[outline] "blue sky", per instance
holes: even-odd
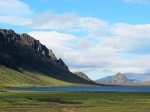
[[[13,29],[17,33],[27,33],[37,39],[44,44],[56,54],[57,58],[62,58],[68,66],[72,72],[77,71],[81,71],[87,74],[90,78],[94,80],[102,77],[110,75],[114,75],[118,72],[124,73],[128,72],[141,73],[150,72],[150,18],[150,0],[0,0],[0,28],[5,29]]]

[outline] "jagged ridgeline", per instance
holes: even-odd
[[[38,72],[46,75],[50,77],[55,78],[60,80],[69,82],[74,83],[79,83],[90,84],[94,82],[88,81],[87,81],[81,78],[70,72],[68,66],[64,63],[62,59],[57,59],[55,55],[52,50],[50,50],[44,45],[39,42],[39,41],[25,33],[21,34],[17,34],[12,30],[10,30],[0,29],[0,65],[3,66],[7,67],[20,72],[21,73],[25,72],[23,71],[34,72]]]

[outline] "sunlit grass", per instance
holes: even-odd
[[[24,87],[39,86],[64,86],[73,85],[73,84],[63,81],[58,80],[50,77],[38,72],[31,72],[23,71],[22,73],[3,66],[0,66],[0,88],[9,87]]]
[[[0,111],[11,111],[12,109],[15,111],[27,111],[44,112],[48,111],[55,112],[106,112],[149,112],[150,108],[150,93],[128,93],[108,92],[37,92],[17,91],[9,91],[5,92],[0,92]]]

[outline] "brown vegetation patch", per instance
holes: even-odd
[[[83,104],[83,102],[78,102],[64,101],[57,98],[54,99],[48,98],[44,99],[38,99],[38,101],[47,102],[51,102],[63,104]]]

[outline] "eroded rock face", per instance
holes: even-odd
[[[58,60],[52,50],[47,48],[47,47],[39,42],[39,40],[37,40],[25,33],[21,34],[17,34],[12,30],[10,30],[0,29],[0,44],[1,50],[0,48],[1,54],[6,55],[7,59],[0,60],[1,61],[0,63],[5,63],[7,66],[7,62],[8,64],[11,59],[11,66],[13,66],[13,62],[15,67],[16,63],[15,61],[25,61],[25,60],[30,62],[31,61],[25,59],[29,58],[30,60],[31,56],[33,59],[37,61],[40,60],[44,61],[46,63],[51,63],[55,65],[56,66],[63,68],[67,70],[69,70],[67,66],[63,61],[64,60],[60,59]],[[1,58],[5,58],[4,56]],[[8,65],[9,67],[9,64]]]
[[[82,72],[75,72],[73,73],[80,77],[86,80],[91,81],[92,81],[87,75]]]
[[[53,61],[56,61],[57,59],[55,55],[51,49],[48,51],[48,56],[50,56]]]
[[[116,75],[111,78],[109,82],[113,84],[121,84],[130,83],[128,79],[123,75],[121,73],[117,73]]]

